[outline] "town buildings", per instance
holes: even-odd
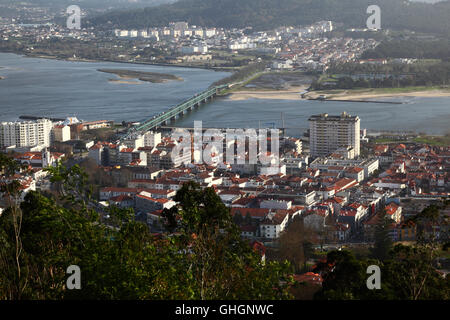
[[[134,209],[137,217],[148,224],[149,228],[155,232],[165,232],[162,211],[176,205],[174,197],[183,184],[189,181],[195,181],[203,188],[210,187],[214,189],[224,204],[228,207],[243,236],[248,239],[265,242],[276,241],[296,218],[302,219],[305,227],[316,233],[321,242],[342,243],[350,240],[373,241],[375,228],[379,221],[380,213],[385,212],[391,223],[391,235],[394,241],[413,241],[417,233],[417,225],[409,221],[431,202],[449,195],[450,184],[447,170],[450,151],[448,147],[433,147],[415,144],[373,145],[373,150],[367,158],[346,159],[333,153],[326,157],[318,157],[311,162],[303,151],[301,142],[293,138],[283,138],[280,144],[280,160],[284,163],[284,157],[291,159],[300,159],[296,170],[260,173],[257,169],[239,172],[231,165],[222,164],[208,165],[202,162],[195,164],[190,154],[185,160],[181,154],[173,159],[172,152],[179,142],[168,136],[154,132],[143,135],[138,135],[120,144],[97,142],[89,148],[89,157],[95,160],[102,175],[110,176],[111,185],[100,189],[98,199],[108,205]],[[24,152],[14,156],[17,161],[33,168],[33,175],[24,177],[27,189],[40,188],[37,183],[46,177],[41,168],[52,165],[65,156],[60,153],[50,152],[45,149],[38,152]],[[429,225],[429,232],[442,237],[446,231],[437,225]],[[389,159],[380,166],[379,155]]]
[[[398,198],[400,193],[407,191],[409,197],[421,199],[448,195],[449,181],[444,169],[448,150],[420,146],[415,144],[408,145],[386,146],[375,145],[373,153],[364,158],[350,159],[334,152],[329,153],[327,157],[318,157],[311,162],[307,161],[307,154],[302,154],[301,143],[292,138],[283,138],[280,144],[280,160],[287,156],[302,159],[299,167],[290,172],[280,171],[263,174],[254,167],[250,170],[236,169],[233,164],[219,163],[208,165],[201,162],[196,164],[193,158],[177,165],[172,163],[161,166],[161,154],[169,156],[177,142],[168,137],[161,137],[161,142],[155,146],[137,148],[149,155],[149,163],[158,164],[155,169],[150,170],[124,162],[125,166],[138,171],[129,178],[125,189],[118,188],[119,192],[106,196],[114,187],[104,189],[102,197],[118,205],[132,206],[139,217],[144,217],[152,230],[163,232],[161,210],[174,204],[170,201],[185,182],[194,180],[203,188],[212,187],[230,211],[244,238],[261,241],[276,241],[296,217],[302,219],[306,228],[315,231],[324,242],[345,242],[351,239],[362,239],[373,242],[373,235],[379,214],[385,211],[392,224],[391,236],[396,241],[406,241],[415,237],[416,227],[409,222],[410,210],[404,210],[405,203]],[[380,166],[379,152],[391,159],[390,163]],[[422,183],[424,176],[430,177],[430,184],[426,186]],[[423,189],[441,191],[426,194]],[[351,128],[356,135],[360,128]],[[436,228],[429,227],[437,234]]]

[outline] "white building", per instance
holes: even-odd
[[[261,237],[270,239],[274,239],[279,238],[280,235],[285,229],[289,220],[289,214],[285,213],[277,213],[274,215],[270,215],[260,223],[260,233]]]
[[[310,164],[310,168],[328,171],[330,170],[330,167],[345,167],[356,167],[364,169],[364,178],[367,178],[372,175],[375,171],[379,169],[379,164],[380,164],[378,159],[370,159],[358,160],[344,159],[322,158],[317,158]]]
[[[39,145],[49,147],[51,143],[52,123],[49,119],[40,119],[36,121],[12,122],[2,122],[0,126],[0,147],[16,146],[17,147],[30,147]]]
[[[350,167],[344,170],[344,176],[349,178],[354,179],[358,182],[359,182],[363,181],[365,177],[364,174],[364,168],[356,167]]]
[[[183,47],[181,49],[181,53],[185,54],[189,54],[198,53],[204,54],[208,52],[208,46],[206,45],[201,45],[197,46],[193,46]]]
[[[230,43],[229,48],[231,50],[240,50],[253,49],[257,47],[258,46],[254,43],[250,42],[240,42],[234,41],[236,42]]]
[[[275,69],[289,69],[293,68],[293,61],[289,59],[285,61],[280,60],[278,61],[274,61],[272,65],[272,68]]]
[[[292,201],[280,200],[263,200],[260,204],[260,208],[277,209],[287,210],[291,208],[292,206]]]
[[[355,150],[353,147],[349,146],[345,146],[335,150],[333,154],[336,155],[343,157],[345,159],[354,159],[355,157]]]
[[[205,32],[206,37],[212,37],[216,35],[216,29],[214,28],[212,29],[206,29]]]
[[[193,29],[192,31],[195,36],[198,36],[203,38],[205,34],[204,30],[202,29]]]
[[[81,123],[80,120],[79,120],[75,117],[67,117],[65,121],[61,124],[65,125],[69,125]]]
[[[333,152],[342,147],[353,147],[355,157],[360,156],[360,118],[357,116],[352,116],[344,112],[339,116],[331,116],[327,114],[314,115],[309,118],[310,128],[310,150],[311,156],[325,156]]]
[[[21,164],[24,165],[30,166],[34,168],[46,168],[50,166],[53,166],[66,155],[62,154],[64,153],[50,152],[46,149],[48,148],[44,148],[41,152],[28,152],[16,154],[14,157],[15,160]]]
[[[129,35],[129,31],[127,30],[117,30],[116,32],[116,36],[123,37],[128,37]]]
[[[174,201],[167,199],[162,198],[158,199],[153,198],[141,193],[137,195],[136,194],[135,206],[137,211],[144,212],[153,212],[158,210],[169,209],[175,205],[176,204]]]
[[[61,142],[69,141],[71,138],[70,127],[66,125],[55,125],[53,129],[53,137],[54,141]]]
[[[98,165],[102,165],[103,146],[100,144],[96,144],[89,148],[89,152],[88,157],[94,160],[97,164]]]
[[[134,150],[136,150],[142,147],[144,147],[144,140],[145,140],[143,135],[136,135],[138,136],[133,136],[128,139],[122,141],[122,144],[128,148],[130,148]]]

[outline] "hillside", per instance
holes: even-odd
[[[154,26],[164,26],[173,21],[186,21],[191,24],[211,27],[240,28],[250,26],[258,30],[268,29],[283,25],[299,25],[308,24],[321,20],[331,20],[343,23],[347,26],[361,28],[365,27],[367,18],[366,10],[369,5],[376,4],[382,8],[382,28],[407,29],[423,32],[429,32],[447,34],[450,30],[450,23],[448,17],[450,13],[450,0],[434,4],[422,3],[413,3],[402,0],[260,0],[181,0],[177,3],[150,8],[120,11],[113,11],[103,15],[91,18],[90,23],[96,27],[142,28]]]
[[[82,9],[101,8],[139,8],[147,7],[164,4],[172,3],[177,0],[79,0],[75,2],[71,0],[28,0],[23,3],[28,6],[51,7],[65,8],[70,5],[74,4],[79,5]],[[13,4],[19,2],[16,0],[0,0],[0,4]]]

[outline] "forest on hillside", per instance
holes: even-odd
[[[90,24],[98,27],[143,28],[168,25],[171,21],[186,21],[194,25],[213,27],[236,28],[252,27],[257,30],[265,30],[284,25],[306,25],[322,20],[330,20],[343,23],[348,27],[365,28],[368,16],[366,12],[369,5],[380,5],[382,17],[382,28],[406,29],[423,32],[446,34],[450,29],[450,23],[448,18],[450,14],[450,0],[434,4],[420,3],[413,3],[401,0],[255,0],[182,0],[175,3],[151,8],[128,10],[116,10],[90,19]]]

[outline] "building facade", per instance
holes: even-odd
[[[54,133],[53,134],[53,140],[59,142],[63,142],[71,140],[71,136],[70,127],[66,125],[55,125],[53,129]]]
[[[343,147],[352,147],[354,150],[354,156],[357,157],[360,155],[360,118],[357,116],[352,116],[344,112],[339,116],[333,116],[326,114],[314,115],[309,118],[310,128],[310,152],[312,157],[321,156],[325,156]]]
[[[52,131],[52,121],[48,119],[40,119],[36,121],[10,122],[2,122],[0,125],[0,147],[7,147],[11,146],[22,147],[28,147],[39,146],[50,147]]]

